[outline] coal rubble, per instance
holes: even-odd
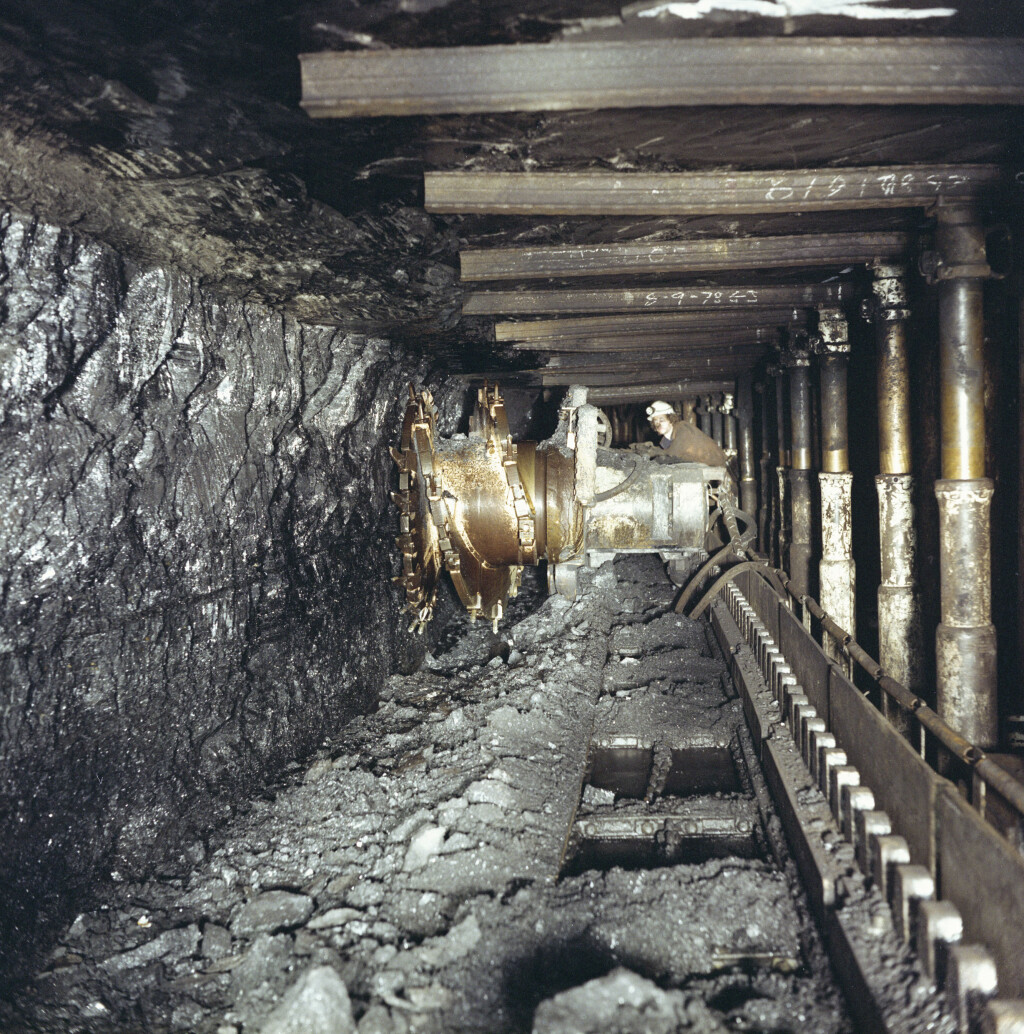
[[[376,713],[356,719],[318,756],[231,821],[188,870],[144,883],[116,885],[106,905],[76,917],[41,971],[1,1018],[3,1030],[68,1032],[185,1031],[203,1034],[477,1031],[777,1031],[838,1032],[851,1030],[785,849],[771,839],[760,777],[752,765],[739,704],[706,627],[670,611],[675,590],[654,558],[630,558],[594,572],[576,603],[543,595],[534,582],[498,635],[478,623],[413,675],[389,677]],[[662,815],[718,817],[746,831],[745,851],[716,850],[714,835],[683,863],[668,854],[646,859],[616,853],[586,869],[572,864],[594,823],[645,811],[664,845]]]

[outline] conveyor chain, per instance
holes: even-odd
[[[791,742],[852,853],[865,877],[889,903],[896,932],[915,948],[925,973],[947,995],[960,1031],[1013,1029],[998,1024],[1024,1017],[1024,897],[1024,855],[976,812],[954,785],[935,772],[823,652],[765,581],[752,571],[728,585],[712,619],[743,695],[745,710],[767,772],[781,771],[779,737]],[[793,849],[824,927],[841,923],[841,880],[817,833],[809,833],[795,813],[797,792],[791,792],[789,823],[784,804],[780,806]],[[778,605],[771,621],[762,620],[754,606],[772,598]]]

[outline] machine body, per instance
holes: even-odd
[[[727,482],[725,469],[627,450],[599,448],[599,410],[587,404],[585,388],[571,388],[562,406],[556,434],[544,442],[513,442],[499,390],[485,385],[480,391],[468,434],[442,439],[436,434],[436,411],[429,393],[410,390],[399,448],[391,451],[399,470],[399,491],[393,494],[401,514],[398,541],[404,568],[398,579],[406,589],[406,609],[413,617],[413,627],[421,631],[432,617],[441,570],[446,569],[472,620],[480,616],[497,623],[508,597],[516,592],[523,567],[547,561],[549,588],[575,599],[577,573],[582,566],[597,566],[621,553],[658,553],[667,563],[704,548],[711,515]]]

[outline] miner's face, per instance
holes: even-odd
[[[651,425],[656,434],[660,436],[665,436],[669,431],[671,427],[671,422],[667,416],[663,415],[654,415],[650,421]]]

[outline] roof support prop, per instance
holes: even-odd
[[[920,601],[916,577],[917,536],[911,442],[910,369],[906,329],[909,316],[904,267],[879,263],[873,270],[873,298],[865,301],[863,313],[874,321],[877,346],[877,385],[879,440],[879,475],[875,478],[879,502],[880,557],[880,582],[878,593],[879,662],[885,671],[911,691],[919,694],[923,687],[923,636]],[[883,694],[883,713],[906,736],[912,727],[909,716],[889,694]]]
[[[819,312],[819,333],[815,340],[815,350],[818,355],[821,406],[822,468],[818,475],[820,499],[821,556],[819,566],[819,601],[840,627],[855,637],[856,569],[852,553],[852,491],[853,475],[850,471],[847,389],[850,346],[846,319],[839,308],[821,308]],[[841,644],[823,628],[822,645],[825,653],[842,667],[849,677],[852,673],[852,661],[844,652]]]
[[[936,633],[938,714],[961,735],[985,750],[998,742],[998,715],[996,693],[996,634],[991,619],[991,543],[990,510],[994,482],[985,477],[984,346],[982,299],[983,279],[991,274],[986,259],[984,233],[971,206],[940,206],[936,236],[940,285],[939,314],[942,447],[942,478],[934,484],[939,503],[940,538],[941,620]]]

